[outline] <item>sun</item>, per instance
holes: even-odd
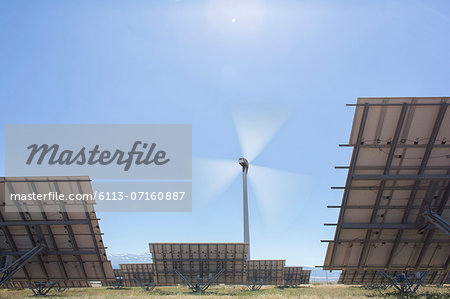
[[[209,29],[215,31],[226,34],[251,34],[259,31],[263,22],[265,11],[265,7],[262,0],[209,0],[204,10]]]

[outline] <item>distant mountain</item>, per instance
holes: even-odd
[[[341,273],[342,272],[336,270],[332,272],[320,269],[321,268],[304,267],[304,269],[312,270],[310,280],[311,283],[316,282],[326,282],[328,279],[328,282],[332,282],[336,283],[338,280]]]
[[[151,254],[146,252],[147,253],[135,254],[108,254],[108,258],[112,263],[114,269],[119,268],[119,264],[132,263],[151,263],[152,259]],[[316,282],[326,282],[328,278],[328,282],[337,282],[341,271],[335,271],[331,272],[323,270],[319,268],[303,267],[303,269],[312,270],[310,280],[311,283]]]
[[[152,262],[152,258],[150,253],[143,253],[139,254],[108,254],[108,258],[112,263],[113,268],[119,268],[119,264],[130,263],[150,263]]]

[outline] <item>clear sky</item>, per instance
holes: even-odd
[[[242,241],[242,189],[237,158],[243,154],[251,155],[249,204],[252,258],[284,258],[288,265],[322,265],[326,247],[319,239],[332,239],[334,227],[323,227],[323,223],[337,221],[337,210],[327,210],[325,206],[340,204],[342,191],[330,190],[330,186],[344,186],[346,170],[333,170],[334,165],[348,165],[350,149],[338,148],[338,144],[348,142],[354,109],[344,105],[364,96],[450,96],[450,1],[207,1],[2,1],[0,5],[0,155],[0,174],[4,174],[4,125],[12,123],[187,123],[193,124],[194,188],[193,213],[98,213],[108,251],[113,254],[142,253],[148,251],[148,243],[158,241]],[[232,164],[215,160],[234,160]]]

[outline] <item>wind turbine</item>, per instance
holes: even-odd
[[[246,109],[241,104],[238,110],[232,111],[232,116],[242,151],[242,157],[238,160],[240,167],[236,166],[236,160],[199,158],[194,159],[194,175],[198,175],[197,179],[203,183],[198,191],[199,198],[208,199],[216,198],[226,191],[242,170],[243,194],[243,231],[244,242],[249,243],[248,259],[250,256],[249,208],[248,197],[248,186],[254,191],[255,198],[250,204],[259,208],[262,214],[264,223],[268,224],[267,228],[277,230],[276,234],[289,228],[289,219],[294,220],[299,213],[291,208],[293,203],[297,204],[299,199],[306,199],[312,191],[312,180],[310,176],[285,171],[252,163],[269,143],[288,118],[288,112],[272,107],[251,106]],[[251,175],[247,177],[250,162],[252,166]]]

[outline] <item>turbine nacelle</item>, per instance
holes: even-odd
[[[247,169],[249,168],[249,164],[247,160],[248,159],[243,158],[245,157],[240,157],[238,161],[239,161],[239,163],[243,168],[243,170],[247,168]]]

